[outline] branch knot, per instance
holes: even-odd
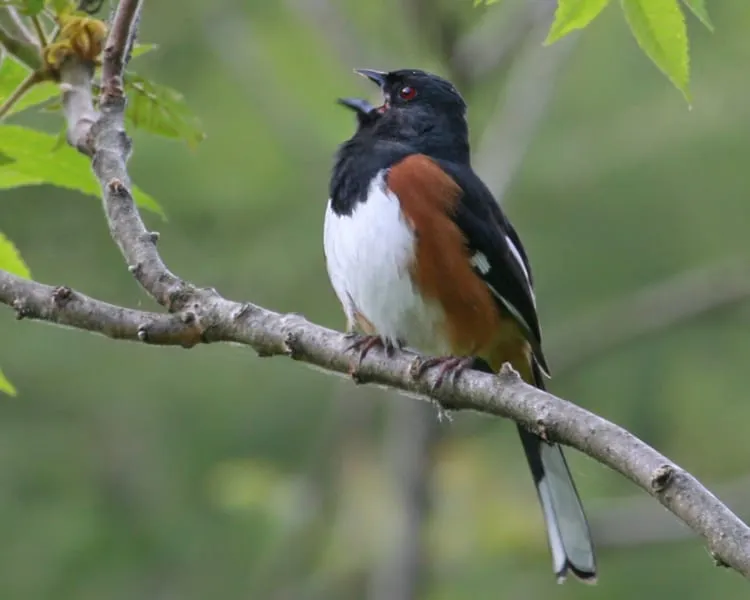
[[[675,474],[673,467],[667,464],[664,464],[659,467],[652,473],[650,483],[652,490],[656,493],[661,493],[669,486],[673,479]]]
[[[283,350],[284,354],[288,356],[294,360],[298,359],[300,354],[299,341],[299,335],[292,331],[289,331],[286,335],[283,342]]]
[[[73,290],[69,287],[65,286],[59,286],[54,289],[52,294],[52,298],[54,303],[57,308],[64,308],[73,298],[74,294]]]
[[[121,180],[116,178],[112,178],[107,184],[107,186],[109,193],[115,195],[124,196],[128,194],[128,190],[125,184]]]
[[[15,316],[17,320],[21,320],[30,314],[30,312],[27,306],[25,301],[20,298],[16,298],[12,303],[12,307],[15,312]]]

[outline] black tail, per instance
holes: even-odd
[[[597,574],[594,550],[589,528],[582,505],[561,447],[557,444],[549,443],[518,425],[520,436],[534,480],[546,523],[549,543],[553,559],[553,565],[558,581],[563,581],[569,571],[586,583],[595,583]],[[544,384],[538,367],[534,364],[535,385],[544,390]]]
[[[578,494],[561,447],[557,444],[549,443],[519,425],[518,429],[534,481],[547,527],[548,539],[553,559],[553,567],[559,582],[563,582],[569,571],[584,582],[595,584],[597,575],[594,549],[587,520]],[[473,369],[493,373],[490,365],[482,359],[476,358],[473,365]],[[533,369],[536,388],[544,389],[544,382],[539,368],[535,362]]]

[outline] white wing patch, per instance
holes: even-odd
[[[522,271],[530,288],[531,286],[530,277],[527,269],[525,265],[521,254],[509,236],[506,235],[506,241],[510,249],[512,254]],[[533,298],[533,291],[532,296]]]
[[[486,275],[490,272],[491,266],[486,256],[481,252],[478,251],[471,257],[470,262],[473,266],[479,270],[482,275]]]
[[[512,241],[509,236],[506,236],[506,240],[511,253],[521,270],[526,280],[527,285],[531,298],[532,302],[536,307],[536,302],[528,271],[525,265],[522,257],[519,251]],[[487,257],[484,253],[477,251],[471,256],[470,261],[471,265],[477,269],[482,276],[486,276],[491,270],[491,265]],[[494,295],[500,299],[500,295],[493,286],[487,283]],[[515,309],[514,312],[520,317]]]

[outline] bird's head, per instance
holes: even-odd
[[[374,134],[378,137],[408,142],[427,154],[448,158],[465,158],[468,154],[468,127],[466,119],[466,103],[455,87],[444,78],[421,70],[407,69],[386,72],[369,69],[355,69],[355,72],[369,79],[380,88],[384,103],[375,110],[380,116],[374,127]]]
[[[368,69],[356,69],[355,72],[367,78],[379,86],[383,97],[383,105],[377,109],[384,115],[390,111],[408,111],[413,113],[434,114],[444,114],[463,119],[466,111],[466,105],[463,98],[454,86],[444,78],[421,70],[407,69],[385,72]]]

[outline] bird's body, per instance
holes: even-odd
[[[425,352],[441,355],[450,353],[450,346],[441,334],[442,309],[438,303],[424,298],[416,291],[410,274],[416,245],[413,232],[402,215],[399,200],[385,185],[385,173],[380,172],[373,180],[367,192],[367,201],[355,204],[350,214],[340,215],[329,205],[326,215],[324,230],[324,244],[330,278],[346,313],[350,329],[358,328],[366,334],[377,334],[394,343],[398,340],[406,340],[416,348],[423,348]]]
[[[367,71],[366,75],[380,84],[386,99],[383,108],[368,110],[348,104],[359,111],[360,126],[353,138],[341,146],[333,171],[324,228],[324,247],[330,280],[347,316],[348,328],[391,344],[404,343],[455,367],[457,358],[479,358],[490,372],[509,361],[527,382],[543,388],[542,373],[548,371],[542,350],[530,264],[517,234],[471,166],[464,102],[449,82],[420,71],[401,71],[389,74]],[[570,570],[586,581],[595,579],[595,563],[586,520],[560,448],[519,427],[547,524],[555,571],[561,578]]]

